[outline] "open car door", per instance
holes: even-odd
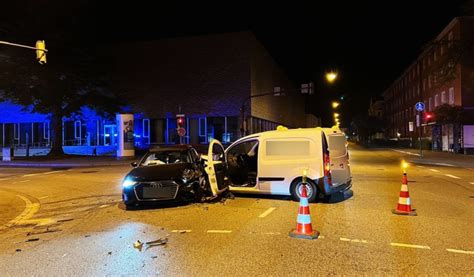
[[[207,157],[204,157],[205,163],[205,170],[208,176],[210,186],[213,196],[216,196],[227,190],[228,190],[227,165],[225,153],[223,145],[217,140],[213,139],[209,144],[208,153]]]

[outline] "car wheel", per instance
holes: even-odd
[[[303,179],[299,178],[292,182],[291,188],[291,192],[292,198],[296,201],[300,201],[300,198],[302,190],[302,180]],[[307,187],[308,201],[310,202],[314,202],[317,197],[318,193],[318,189],[316,185],[313,181],[309,180],[307,180]]]

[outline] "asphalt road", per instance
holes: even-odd
[[[0,169],[0,275],[22,276],[41,275],[55,276],[72,275],[86,276],[121,275],[191,275],[210,276],[363,274],[368,275],[414,275],[425,274],[474,275],[474,173],[471,169],[411,164],[408,173],[411,200],[418,213],[416,217],[398,216],[390,213],[397,205],[402,175],[399,163],[405,154],[389,150],[367,150],[355,148],[350,151],[353,174],[353,197],[310,205],[313,228],[321,232],[321,237],[314,241],[289,238],[287,233],[296,226],[298,203],[282,197],[240,196],[224,202],[165,207],[152,207],[126,212],[120,202],[120,180],[129,168],[120,166],[112,167],[60,170]],[[136,250],[132,244],[137,241],[146,242],[166,238],[167,244]]]

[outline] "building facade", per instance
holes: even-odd
[[[386,135],[389,139],[406,141],[408,145],[415,146],[421,137],[425,144],[434,150],[453,151],[464,150],[469,153],[474,146],[470,140],[471,129],[474,122],[472,114],[474,110],[474,75],[472,43],[474,42],[474,17],[459,17],[453,19],[433,41],[401,75],[383,93],[385,104],[385,116],[387,123]],[[461,107],[464,115],[461,123],[439,122],[434,115],[435,109],[444,104]],[[417,111],[415,104],[422,101],[425,108],[423,112]]]
[[[275,129],[279,125],[290,127],[306,127],[307,116],[304,111],[304,96],[293,92],[278,96],[271,95],[256,97],[254,96],[271,92],[277,87],[283,90],[294,90],[295,86],[251,32],[238,32],[236,33],[220,34],[110,45],[104,48],[103,55],[108,55],[114,62],[111,72],[114,81],[112,89],[126,91],[129,112],[134,114],[135,147],[148,149],[151,145],[180,143],[205,144],[214,138],[228,144],[242,136],[242,127],[247,134]],[[80,116],[63,120],[63,142],[66,152],[88,154],[112,154],[117,143],[117,126],[115,120],[101,118],[92,111],[84,109]],[[48,115],[34,115],[11,103],[3,102],[0,111],[0,145],[4,146],[12,144],[19,148],[27,146],[46,149],[51,145]],[[177,129],[177,115],[184,115],[185,136],[179,136]],[[245,113],[240,113],[243,106]]]

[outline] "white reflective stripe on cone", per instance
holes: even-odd
[[[410,198],[401,198],[400,196],[398,203],[399,204],[405,205],[409,205],[411,204],[410,202]]]
[[[311,222],[311,220],[310,215],[302,214],[298,214],[297,221],[297,223],[306,224],[310,224]]]
[[[404,192],[408,191],[408,186],[406,184],[402,184],[401,189],[401,191],[405,191]]]
[[[300,200],[300,206],[305,207],[309,206],[308,200],[309,199],[305,197],[301,197]]]

